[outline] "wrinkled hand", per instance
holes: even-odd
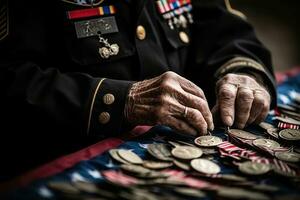
[[[247,75],[233,74],[228,74],[217,82],[216,86],[217,98],[217,104],[213,109],[213,113],[219,113],[221,121],[227,126],[231,127],[233,125],[238,128],[242,129],[246,126],[253,123],[259,123],[265,119],[268,113],[270,105],[271,99],[269,92],[253,78]]]
[[[125,115],[129,123],[137,125],[139,124],[150,125],[167,125],[181,132],[188,133],[194,135],[207,133],[207,129],[213,130],[213,119],[205,96],[202,90],[193,83],[173,72],[167,72],[152,79],[134,83],[129,92],[127,102],[125,106]]]

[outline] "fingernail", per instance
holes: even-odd
[[[224,121],[225,125],[229,126],[229,127],[233,125],[233,120],[231,116],[225,116]]]
[[[214,129],[214,124],[212,122],[210,125],[209,131],[213,131]]]

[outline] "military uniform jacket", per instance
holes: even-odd
[[[76,19],[70,19],[70,11],[92,8],[90,1],[63,0],[45,1],[28,0],[24,1],[10,0],[1,2],[0,37],[0,64],[1,110],[1,157],[11,172],[19,171],[56,157],[82,147],[91,141],[95,142],[104,138],[117,136],[128,129],[123,112],[128,91],[133,82],[154,77],[170,70],[187,78],[203,89],[211,104],[214,105],[214,88],[218,77],[230,72],[253,73],[262,78],[274,97],[275,91],[269,52],[256,37],[252,27],[246,20],[232,13],[222,0],[207,1],[203,0],[192,0],[193,23],[188,23],[187,27],[172,28],[160,13],[155,0],[94,0],[94,7],[114,6],[114,11],[107,14]],[[120,47],[118,53],[107,58],[100,57],[99,50],[102,46],[97,35],[78,38],[76,26],[82,21],[107,18],[112,16],[118,31],[101,35],[111,44],[116,44]]]

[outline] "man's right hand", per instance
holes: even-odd
[[[184,78],[173,72],[167,72],[152,79],[146,80],[133,84],[129,92],[127,101],[125,107],[125,115],[129,123],[136,125],[166,125],[178,131],[190,134],[195,136],[199,134],[203,135],[206,134],[208,129],[213,130],[214,128],[212,116],[205,96],[202,90],[192,82]]]

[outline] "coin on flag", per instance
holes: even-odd
[[[175,147],[171,152],[174,157],[185,160],[189,160],[200,157],[203,153],[202,150],[196,147],[188,146],[177,146],[179,147]]]
[[[133,164],[142,164],[143,162],[143,161],[138,155],[133,152],[129,150],[120,149],[116,152],[118,152],[118,154],[120,157],[128,162],[132,163]]]
[[[241,163],[239,166],[239,170],[243,173],[250,175],[260,175],[265,174],[271,170],[271,166],[267,164],[254,162],[250,161],[248,161]]]
[[[208,147],[213,147],[217,146],[222,143],[222,139],[218,137],[214,136],[201,136],[199,137],[194,140],[195,144],[199,145],[197,146]]]
[[[287,152],[277,152],[275,153],[275,157],[283,161],[292,162],[299,162],[300,160],[300,155],[299,153],[291,152],[285,151]]]
[[[285,130],[281,130],[279,133],[280,138],[287,140],[296,141],[296,140],[300,140],[300,130],[298,129],[299,130],[295,129],[283,129]]]
[[[190,164],[191,164],[192,168],[197,171],[204,174],[216,174],[220,172],[221,170],[219,166],[215,163],[209,160],[205,159],[196,159],[192,160]]]

